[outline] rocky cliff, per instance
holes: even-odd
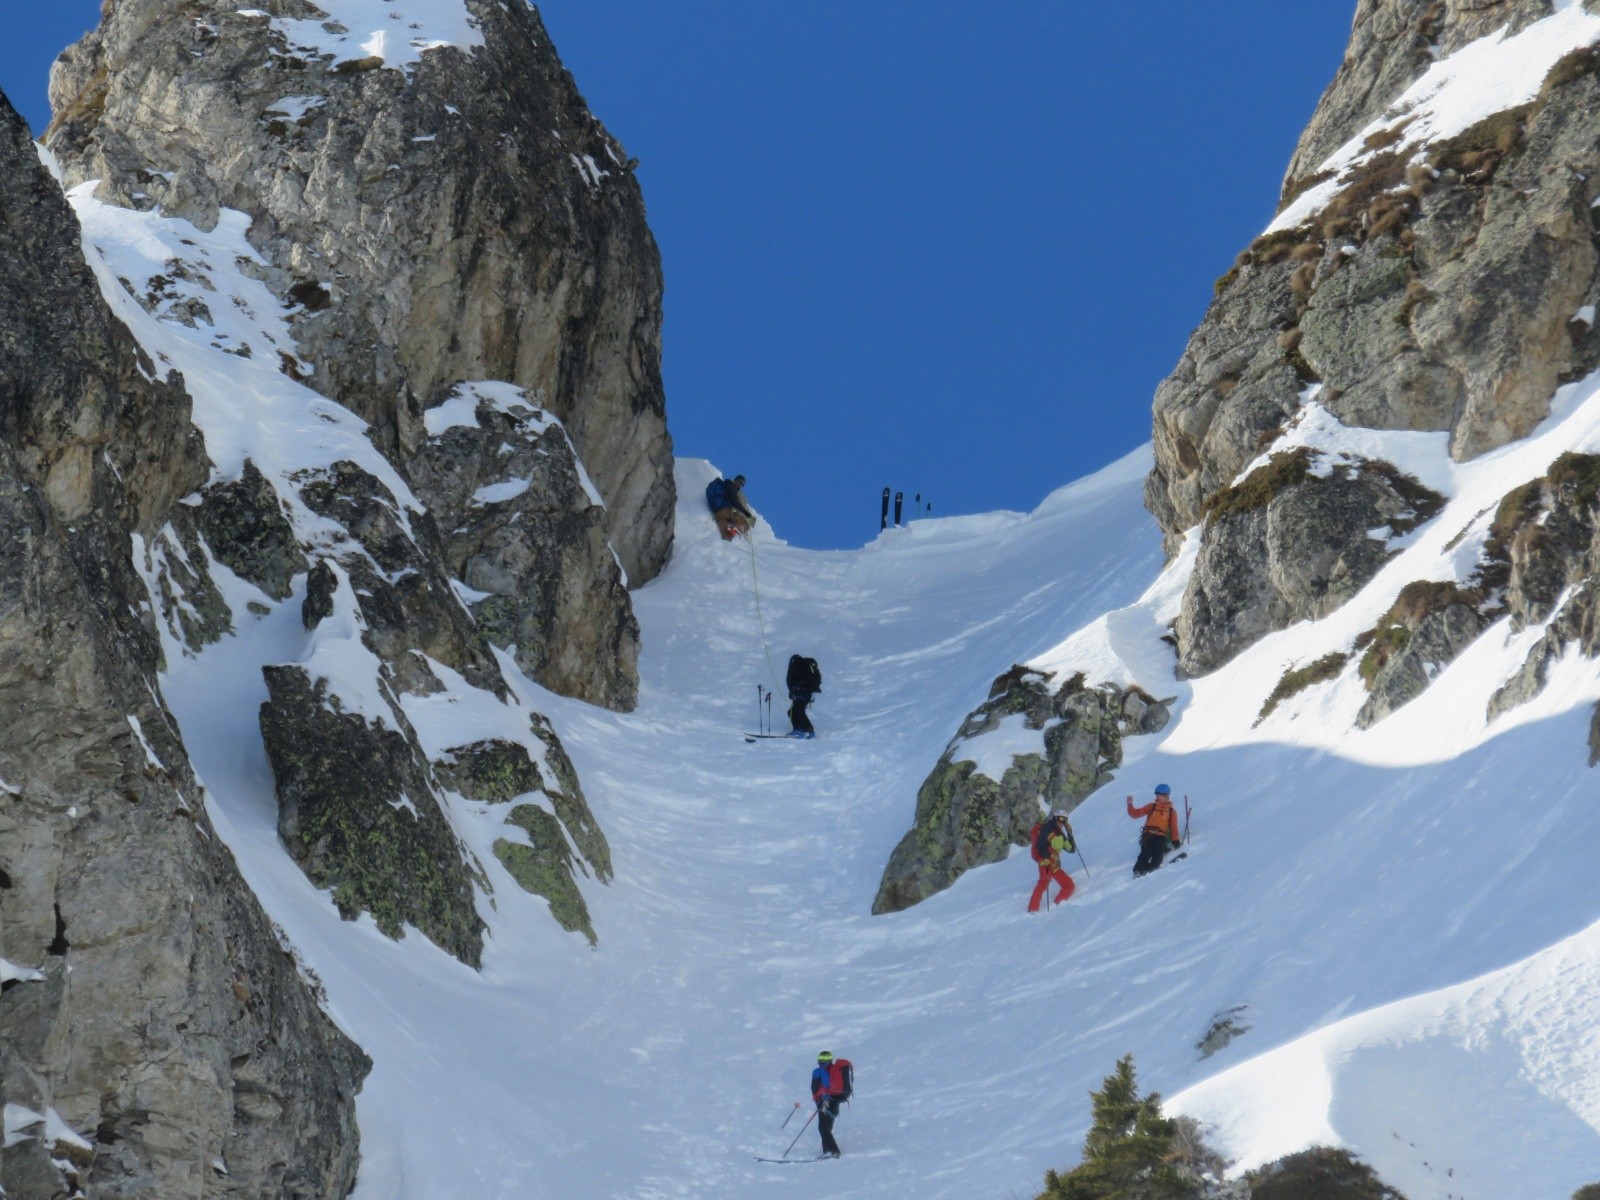
[[[547,687],[618,708],[632,706],[638,637],[624,587],[653,578],[670,553],[674,488],[659,366],[662,277],[631,161],[585,106],[531,6],[483,1],[392,7],[375,18],[363,3],[286,0],[247,10],[214,0],[179,5],[129,0],[108,7],[101,27],[63,55],[51,77],[56,118],[46,138],[72,182],[97,179],[99,199],[215,228],[225,211],[245,213],[255,272],[283,307],[289,343],[254,347],[286,372],[368,420],[375,443],[404,476],[435,481],[441,454],[429,417],[475,381],[503,381],[520,387],[527,406],[559,419],[594,487],[533,486],[517,498],[425,495],[451,539],[452,568],[494,596],[490,635]],[[520,456],[544,456],[538,429],[488,429],[478,451],[453,446],[452,470],[508,441]],[[508,554],[496,529],[523,512],[523,553]]]
[[[1452,456],[1464,462],[1527,435],[1548,414],[1555,389],[1600,364],[1593,310],[1600,298],[1593,204],[1600,192],[1600,80],[1585,9],[1541,0],[1445,3],[1373,1],[1359,6],[1349,54],[1295,152],[1277,218],[1217,283],[1216,298],[1175,370],[1156,392],[1154,428],[1156,460],[1146,495],[1172,546],[1199,524],[1199,560],[1178,628],[1181,665],[1191,674],[1208,672],[1269,631],[1330,611],[1366,582],[1388,556],[1362,544],[1361,529],[1402,534],[1440,506],[1381,460],[1338,471],[1308,470],[1273,449],[1312,406],[1349,427],[1447,432]],[[1506,99],[1483,99],[1483,70],[1497,70]],[[1357,497],[1351,471],[1369,482]]]
[[[12,108],[0,97],[0,438],[0,886],[0,1096],[7,1113],[0,1182],[8,1196],[343,1196],[353,1184],[358,1159],[353,1099],[370,1064],[318,1007],[313,987],[248,890],[214,831],[182,741],[156,686],[161,649],[135,564],[135,545],[152,540],[206,477],[206,451],[193,427],[183,379],[152,362],[107,309],[81,252],[77,224]]]

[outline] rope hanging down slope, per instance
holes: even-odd
[[[780,683],[771,655],[770,645],[765,628],[764,617],[762,610],[758,576],[756,548],[752,537],[746,532],[744,539],[749,547],[751,560],[753,593],[762,643],[768,667],[776,690]]]

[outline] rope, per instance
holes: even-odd
[[[767,636],[761,604],[756,551],[753,539],[750,535],[752,531],[748,531],[743,535],[749,547],[751,560],[753,591],[763,647],[770,674],[776,688],[779,682],[771,654],[770,643]]]

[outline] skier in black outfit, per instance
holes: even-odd
[[[796,654],[791,657],[786,674],[786,685],[792,702],[788,713],[792,726],[791,737],[811,739],[816,737],[815,730],[807,714],[806,710],[814,697],[822,688],[821,670],[815,660]]]

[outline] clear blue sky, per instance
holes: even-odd
[[[669,423],[679,452],[749,476],[749,496],[789,541],[816,547],[855,546],[875,535],[882,487],[929,496],[937,515],[1034,506],[1049,492],[1147,440],[1151,396],[1202,315],[1214,280],[1270,217],[1290,150],[1342,55],[1355,0],[1153,0],[1140,4],[1031,0],[994,4],[949,0],[547,0],[539,6],[560,52],[596,112],[634,156],[667,276],[665,359]],[[0,86],[38,129],[48,117],[43,79],[56,52],[98,19],[99,0],[19,5],[0,53]]]

